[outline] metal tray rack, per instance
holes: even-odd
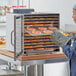
[[[16,15],[15,20],[16,18],[15,23],[16,24],[14,30],[15,28],[15,35],[16,39],[15,44],[16,42],[16,48],[15,46],[16,52],[17,53],[23,52],[21,53],[26,54],[28,55],[29,54],[34,54],[49,53],[58,51],[60,51],[56,49],[60,48],[58,46],[53,43],[55,42],[52,42],[51,37],[51,33],[49,33],[48,35],[47,30],[52,31],[54,29],[59,28],[59,14],[57,13],[53,14],[47,13],[43,14],[45,13],[41,14],[27,14],[21,15],[21,19],[19,19],[18,15],[17,17]],[[31,31],[33,30],[26,30],[29,28],[34,28],[36,32],[37,31],[42,32],[44,31],[37,28],[46,28],[45,33],[46,31],[46,34],[42,33],[43,34],[33,34]],[[19,22],[21,21],[21,26],[19,26]],[[18,31],[18,30],[22,32],[21,33],[19,32]],[[21,50],[19,51],[16,50]],[[19,20],[17,20],[18,18]],[[21,35],[21,39],[20,37]]]

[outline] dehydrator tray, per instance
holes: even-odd
[[[52,30],[41,30],[34,28],[29,28],[31,29],[35,29],[31,31],[30,31],[26,29],[25,30],[26,32],[32,36],[36,36],[47,35],[51,35],[53,33]],[[46,29],[46,28],[45,27],[45,29]]]
[[[27,42],[29,43],[24,42],[24,45],[37,45],[41,44],[39,45],[44,44],[44,45],[48,44],[55,45],[55,43],[53,42],[35,42],[37,43],[31,42]]]
[[[31,40],[24,40],[24,42],[42,42],[51,41],[51,39],[44,40],[46,39],[42,40],[33,40],[29,39]]]
[[[50,38],[50,34],[49,36],[34,36],[30,37],[32,36],[27,37],[29,36],[23,36],[27,39],[35,39],[39,38],[37,39],[46,38]]]
[[[47,46],[43,45],[41,46],[23,46],[26,48],[40,48],[49,47],[53,47],[51,48],[59,47],[55,45],[51,45]]]
[[[53,23],[49,22],[43,23],[44,22],[40,23],[39,22],[37,23],[24,23],[24,25],[43,25],[41,24],[46,25],[53,24],[57,24],[59,22],[57,21]]]
[[[57,21],[58,21],[58,18],[53,18],[55,19],[51,18],[35,18],[29,19],[25,18],[24,21],[51,21],[49,20],[54,21],[52,20]]]
[[[33,24],[34,26],[40,27],[41,26],[45,26],[49,25],[49,24]],[[52,24],[54,25],[50,24],[50,25],[52,27],[52,26],[57,27],[58,27],[58,24],[56,23]],[[32,24],[28,24],[24,24],[24,27],[31,26]]]
[[[28,23],[35,24],[51,24],[59,22],[57,21],[51,21],[47,20],[45,21],[39,20],[41,21],[27,21],[23,23],[26,24],[30,24]]]
[[[59,50],[59,48],[56,48],[52,49],[48,49],[50,50],[46,49],[42,50],[38,51],[40,50],[32,51],[26,51],[23,53],[29,55],[36,54],[43,54],[41,53],[45,54],[43,53],[49,53],[58,52]]]
[[[38,15],[38,16],[33,14],[31,15],[26,15],[25,14],[24,19],[44,19],[48,18],[46,19],[53,18],[57,18],[58,17],[58,13],[56,17],[56,15],[48,15],[47,13],[47,17],[45,13],[45,15],[40,15],[42,16]]]
[[[57,28],[56,30],[54,30],[52,35],[52,39],[55,43],[56,45],[61,46],[66,45],[73,37],[74,36],[70,33],[66,33],[62,32],[64,33],[60,32]]]
[[[36,14],[31,14],[27,15],[29,14],[24,15],[24,19],[29,18],[27,19],[34,18],[38,18],[36,19],[40,18],[38,19],[45,18],[55,18],[59,17],[59,14],[53,14],[47,13],[49,14],[44,13],[46,14],[42,13],[37,14],[39,13],[34,13]]]

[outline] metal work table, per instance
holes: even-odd
[[[48,59],[36,60],[23,61],[22,60],[21,65],[24,65],[25,70],[24,71],[24,76],[31,76],[29,75],[34,76],[44,76],[44,71],[43,73],[44,69],[44,65],[42,64],[54,63],[63,62],[67,62],[68,60],[68,58],[56,58],[52,59]]]
[[[7,55],[4,55],[7,53],[1,52],[0,53],[0,59],[4,60],[8,62],[10,62],[14,64],[24,66],[24,76],[31,76],[29,75],[34,76],[43,76],[43,64],[51,63],[64,62],[68,61],[68,59],[63,53],[59,53],[55,54],[57,56],[55,57],[53,56],[54,54],[51,54],[50,58],[46,57],[46,59],[40,59],[34,60],[28,59],[30,60],[21,61],[20,59],[16,61],[14,61],[14,59],[12,55],[14,54],[11,54],[11,56]],[[60,56],[61,56],[61,57],[60,58]]]
[[[53,63],[60,62],[64,62],[68,60],[68,58],[56,58],[52,59],[47,59],[35,60],[31,60],[25,61],[21,61],[21,65],[25,65],[23,66],[27,65],[31,65],[38,64],[42,64]]]

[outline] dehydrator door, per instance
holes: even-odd
[[[23,39],[23,31],[22,33],[23,28],[22,30],[23,24],[22,25],[23,21],[22,23],[23,19],[23,16],[22,15],[16,16],[18,15],[14,16],[14,53],[15,57],[14,55],[15,59],[15,61],[17,57],[22,53],[23,47],[22,48],[23,44],[23,42],[22,44],[23,40],[22,37]]]

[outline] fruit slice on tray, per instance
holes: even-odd
[[[42,31],[47,30],[47,28],[45,27],[38,27],[38,29]]]
[[[37,29],[33,28],[27,28],[28,31],[35,31]]]
[[[55,27],[48,27],[49,30],[54,30],[58,28]]]
[[[31,34],[37,35],[41,35],[42,33],[40,31],[36,30],[31,32],[33,33]]]
[[[52,34],[53,32],[54,31],[46,30],[42,32],[45,34]]]

